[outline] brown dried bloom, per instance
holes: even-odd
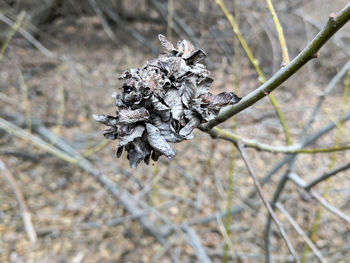
[[[194,47],[191,42],[187,40],[179,41],[176,48],[162,35],[159,35],[159,39],[166,52],[162,53],[155,59],[149,61],[141,67],[125,71],[120,78],[124,81],[121,94],[116,93],[112,94],[117,108],[116,116],[92,115],[96,120],[110,127],[102,133],[109,139],[118,139],[116,150],[116,156],[120,157],[124,149],[128,152],[127,156],[131,167],[136,167],[143,159],[147,165],[151,157],[156,162],[161,155],[171,158],[175,156],[175,151],[168,143],[176,143],[193,138],[192,131],[202,123],[215,118],[222,107],[236,103],[241,99],[231,92],[223,92],[217,95],[213,95],[208,91],[213,80],[209,77],[210,73],[203,64],[198,63],[207,56],[203,51]]]

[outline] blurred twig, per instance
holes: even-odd
[[[307,190],[311,197],[312,197],[317,200],[320,204],[332,213],[338,217],[343,220],[348,224],[350,224],[350,217],[346,215],[338,209],[328,203],[326,200],[313,190],[312,189],[308,189],[310,190]],[[298,175],[295,173],[291,173],[290,172],[289,179],[299,187],[305,190],[307,185],[305,181]]]
[[[2,60],[4,53],[8,45],[12,38],[18,30],[20,27],[24,19],[26,14],[25,11],[22,11],[17,17],[17,18],[16,22],[11,24],[11,29],[8,33],[7,37],[0,50],[0,61]],[[0,18],[1,20],[1,16]]]
[[[38,137],[27,132],[0,117],[0,128],[18,137],[31,143],[35,146],[54,155],[60,159],[72,164],[76,165],[92,176],[120,202],[131,215],[133,217],[137,219],[145,231],[151,234],[159,243],[164,244],[167,236],[172,230],[177,230],[175,225],[158,213],[158,211],[138,200],[126,190],[120,188],[104,174],[98,170],[94,168],[90,162],[82,156],[72,147],[62,139],[54,135],[43,127],[41,133],[44,133],[47,140],[51,141],[54,136],[58,138],[54,140],[56,145],[51,145]],[[199,262],[211,262],[206,255],[204,250],[200,243],[196,234],[189,226],[183,228],[183,231],[187,233],[189,238],[187,241],[194,246]],[[166,221],[166,223],[162,225],[158,224],[157,225],[146,216],[144,210],[149,210],[164,221]],[[33,124],[33,130],[38,128]]]
[[[99,7],[98,6],[95,0],[88,0],[91,6],[94,10],[99,18],[104,29],[108,36],[113,42],[118,43],[118,39],[117,37],[112,30],[109,25],[103,13]]]
[[[22,94],[23,102],[25,108],[26,114],[26,121],[27,129],[30,133],[31,131],[32,122],[31,115],[32,115],[31,111],[31,107],[28,95],[28,88],[24,81],[23,76],[21,71],[19,71],[18,76],[20,89]]]
[[[7,180],[13,191],[19,204],[20,209],[22,216],[25,230],[31,243],[35,243],[37,240],[37,235],[31,219],[31,214],[25,201],[23,194],[18,185],[15,179],[4,163],[0,160],[0,171],[5,179]]]
[[[259,61],[255,58],[252,52],[240,31],[238,26],[237,23],[234,18],[228,10],[222,0],[215,0],[218,5],[222,10],[225,16],[231,25],[232,28],[234,33],[238,39],[249,60],[255,69],[259,80],[262,84],[266,82],[266,79],[259,65]],[[288,145],[292,143],[291,142],[290,133],[283,115],[278,104],[278,103],[273,94],[268,94],[270,101],[274,108],[277,114],[284,131],[286,137],[286,141]]]
[[[337,126],[332,122],[331,122],[319,130],[312,134],[304,138],[304,136],[301,144],[303,148],[315,142],[324,135],[328,133],[333,130]],[[272,176],[278,172],[284,165],[290,163],[296,155],[294,154],[285,156],[282,160],[273,166],[264,176],[259,182],[263,185],[270,180]],[[227,215],[227,211],[226,210],[220,211],[207,216],[201,218],[195,219],[189,221],[190,224],[206,224],[212,221],[216,220],[217,216],[223,217]],[[229,212],[232,216],[239,213],[244,210],[243,206],[237,206],[232,208]],[[244,204],[256,195],[256,191],[252,191],[247,198],[243,200]],[[342,119],[338,121],[348,121],[350,118],[350,112],[348,112]]]
[[[244,145],[240,142],[238,142],[237,147],[244,162],[248,171],[254,182],[254,184],[261,199],[268,212],[272,218],[277,227],[287,246],[289,250],[292,255],[295,262],[300,262],[292,245],[283,227],[277,218],[270,204],[266,199],[263,192],[261,185],[251,166],[247,156],[245,152]]]
[[[340,166],[326,173],[325,173],[317,178],[308,183],[305,187],[305,190],[309,190],[316,185],[337,174],[340,172],[350,169],[350,162],[348,163]]]
[[[266,0],[268,7],[269,10],[272,16],[277,32],[280,44],[282,51],[283,62],[283,66],[287,65],[290,61],[287,47],[284,36],[283,31],[283,29],[279,21],[278,17],[276,13],[273,5],[272,0]]]
[[[325,181],[326,183],[323,190],[322,197],[312,192],[310,187],[309,191],[313,197],[319,201],[323,206],[330,210],[327,205],[326,198],[329,190],[331,177],[328,177]],[[336,124],[337,128],[335,136],[335,141],[334,143],[335,147],[339,146],[340,139],[341,134],[346,137],[349,143],[350,141],[348,137],[343,130],[342,126],[342,122],[338,122],[329,112],[326,112],[328,117]],[[343,94],[343,100],[342,100],[340,116],[342,117],[345,113],[346,107],[348,103],[348,95],[350,87],[347,82],[349,74],[348,73],[346,78],[345,78]],[[318,206],[314,220],[313,224],[311,228],[310,239],[312,240],[315,238],[321,218],[322,209]],[[330,161],[329,169],[333,169],[335,165],[337,156],[334,151],[331,156]],[[302,263],[305,262],[305,259],[311,247],[307,246],[305,247],[302,258]],[[332,209],[331,210],[336,212],[336,210]]]
[[[55,54],[46,48],[29,33],[25,30],[19,27],[17,31],[21,34],[32,44],[41,52],[46,56],[51,57],[56,57],[56,54]],[[10,26],[14,26],[15,23],[13,22],[1,13],[0,14],[0,20]]]
[[[350,144],[346,145],[340,145],[332,147],[326,148],[304,149],[300,143],[297,143],[293,145],[287,146],[275,146],[258,142],[254,139],[247,139],[220,129],[216,127],[206,133],[210,134],[213,138],[217,138],[232,142],[232,143],[236,143],[240,141],[248,147],[254,148],[258,150],[274,153],[284,153],[288,154],[295,153],[307,153],[311,154],[318,153],[326,153],[333,152],[342,151],[350,149]]]
[[[210,263],[211,261],[207,255],[198,237],[193,229],[191,228],[186,224],[185,223],[182,227],[182,230],[185,232],[189,242],[192,246],[196,252],[198,260],[198,262],[205,263]]]
[[[174,0],[168,0],[168,6],[167,23],[167,38],[171,43],[172,41],[172,31],[173,25],[174,7]]]
[[[280,203],[276,203],[276,207],[283,213],[286,218],[296,231],[304,240],[312,250],[317,257],[320,261],[321,263],[325,263],[327,262],[313,242],[309,238],[306,234],[297,223],[284,207]]]

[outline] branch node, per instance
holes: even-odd
[[[281,67],[284,67],[288,65],[288,62],[287,64],[284,60],[281,64]]]
[[[337,12],[333,12],[335,13],[331,13],[329,16],[329,21],[331,22],[335,22],[338,14]]]
[[[317,52],[312,55],[312,58],[319,58],[320,56],[320,50],[317,51]]]
[[[267,89],[263,89],[262,91],[265,96],[269,95],[271,93],[268,91],[265,90]]]

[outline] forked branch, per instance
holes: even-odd
[[[254,104],[266,96],[299,70],[301,68],[310,60],[319,56],[318,52],[323,45],[341,28],[350,20],[350,3],[337,14],[331,14],[325,26],[297,57],[292,60],[289,64],[282,68],[272,77],[258,88],[244,97],[240,102],[227,108],[222,110],[216,118],[201,126],[201,130],[209,131],[214,127],[238,113]]]

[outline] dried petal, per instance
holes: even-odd
[[[186,79],[182,86],[183,92],[181,99],[182,99],[182,102],[188,109],[190,101],[195,98],[196,94],[197,87],[195,78],[193,76],[191,77]]]
[[[150,145],[155,149],[169,158],[170,158],[174,157],[176,153],[175,152],[167,142],[161,134],[159,129],[153,125],[148,123],[146,123],[147,137],[147,139]]]
[[[159,33],[158,38],[161,43],[161,44],[166,50],[171,51],[175,49],[172,43],[169,42],[166,38],[166,37],[161,34],[160,35]]]
[[[114,116],[103,115],[99,115],[93,114],[93,118],[97,121],[102,123],[108,126],[116,126],[117,124],[117,118],[113,117]]]
[[[128,157],[129,163],[131,168],[136,168],[137,165],[148,155],[150,155],[150,151],[144,141],[143,141],[139,138],[137,138],[131,145],[128,149],[128,154],[127,159]]]
[[[178,50],[178,54],[185,59],[189,58],[195,52],[195,48],[191,42],[187,40],[182,40],[184,41],[178,42],[177,46]]]
[[[211,85],[213,81],[213,79],[208,77],[203,79],[202,79],[197,86],[198,86],[197,91],[197,96],[199,96],[203,94],[208,93]]]
[[[209,106],[209,107],[214,108],[220,108],[225,106],[234,104],[240,101],[240,98],[233,93],[231,92],[223,92],[217,95],[214,95],[210,93],[203,94],[198,97],[205,103],[210,105]]]
[[[199,124],[200,126],[201,121],[199,117],[191,111],[186,111],[185,116],[188,121],[187,123],[179,132],[180,135],[187,138],[188,139],[192,139],[193,136],[190,136],[194,128],[198,127]]]
[[[118,142],[117,146],[118,148],[126,145],[129,143],[133,142],[136,138],[142,137],[142,135],[145,129],[145,127],[141,125],[139,125],[137,126],[127,134],[121,137],[119,141]]]
[[[148,120],[150,116],[149,112],[144,108],[140,108],[135,110],[127,109],[123,109],[119,111],[118,122],[118,123],[126,125],[131,124],[142,121]]]
[[[206,58],[207,54],[206,56],[205,52],[199,49],[200,50],[195,51],[191,56],[186,59],[187,63],[192,65],[195,64],[196,64]]]
[[[184,110],[182,102],[181,95],[180,91],[176,89],[169,89],[165,96],[164,100],[166,104],[170,107],[171,107],[171,113],[173,118],[179,121],[183,121],[183,112]]]
[[[117,129],[113,127],[112,127],[108,129],[104,131],[103,130],[103,134],[106,139],[114,140],[118,138],[118,136]]]

